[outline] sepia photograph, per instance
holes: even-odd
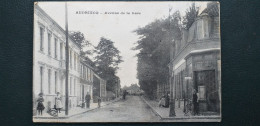
[[[222,117],[221,82],[221,55],[220,22],[220,3],[216,1],[113,1],[101,1],[54,2],[41,1],[34,3],[33,24],[33,63],[32,118],[33,122],[54,123],[86,123],[93,122],[97,123],[112,122],[148,122],[221,122]]]

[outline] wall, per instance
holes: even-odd
[[[63,95],[65,95],[65,37],[65,33],[63,29],[42,10],[35,4],[34,19],[34,24],[33,57],[33,92],[37,99],[39,93],[41,92],[41,78],[40,67],[44,68],[43,69],[42,74],[42,92],[43,90],[45,100],[44,104],[48,109],[48,106],[53,107],[54,103],[54,97],[56,96],[56,92],[60,92]],[[69,78],[69,91],[71,91],[70,96],[70,107],[76,106],[76,91],[78,90],[79,80],[79,54],[80,48],[69,38],[69,46],[71,53],[70,58],[73,59],[71,63]],[[41,27],[43,29],[42,38],[40,32]],[[41,40],[43,40],[42,49],[40,47]],[[55,53],[55,39],[56,41],[56,56]],[[65,97],[63,97],[63,104],[65,101]],[[55,77],[55,71],[56,73],[56,80]],[[50,81],[49,79],[50,76]]]

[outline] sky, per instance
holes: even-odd
[[[186,10],[191,4],[191,2],[125,2],[106,2],[68,2],[68,27],[69,31],[78,31],[82,32],[85,36],[86,40],[90,41],[95,47],[97,45],[101,37],[104,37],[114,42],[115,47],[117,47],[124,61],[119,66],[120,69],[118,70],[117,75],[120,79],[121,83],[121,87],[129,86],[134,83],[138,84],[137,75],[137,57],[134,56],[139,52],[131,50],[131,48],[135,47],[139,37],[133,31],[140,27],[143,27],[148,24],[152,22],[156,19],[159,19],[167,17],[169,13],[169,7],[171,7],[173,12],[179,10],[182,16],[184,15]],[[65,2],[38,2],[38,5],[52,18],[63,28],[65,28]],[[196,2],[196,6],[200,6],[201,10],[206,7],[206,2]],[[78,11],[98,12],[98,14],[77,14]],[[110,13],[114,12],[118,12],[119,14],[109,14],[105,14],[105,12]],[[132,14],[132,12],[136,12],[140,14]],[[120,14],[120,13],[122,12],[126,14]],[[128,11],[131,14],[127,14]]]

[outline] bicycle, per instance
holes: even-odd
[[[57,117],[58,115],[58,109],[57,111],[56,106],[53,107],[55,108],[51,108],[46,112],[49,114],[54,117]]]

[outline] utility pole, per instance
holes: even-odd
[[[65,26],[66,32],[65,30],[66,34],[66,76],[65,80],[66,78],[65,83],[65,115],[68,115],[69,95],[68,90],[69,92],[68,86],[69,70],[69,46],[68,42],[69,44],[68,39],[68,21],[67,6],[67,1],[65,4]]]
[[[170,74],[169,78],[170,90],[170,108],[169,117],[171,117],[176,116],[175,109],[175,100],[173,90],[175,90],[174,88],[174,84],[171,84],[175,82],[172,82],[172,71],[173,67],[171,62],[170,64],[169,69],[169,76]],[[171,22],[170,13],[172,9],[173,8],[169,7],[169,38],[171,34]],[[171,51],[170,52],[171,54]]]

